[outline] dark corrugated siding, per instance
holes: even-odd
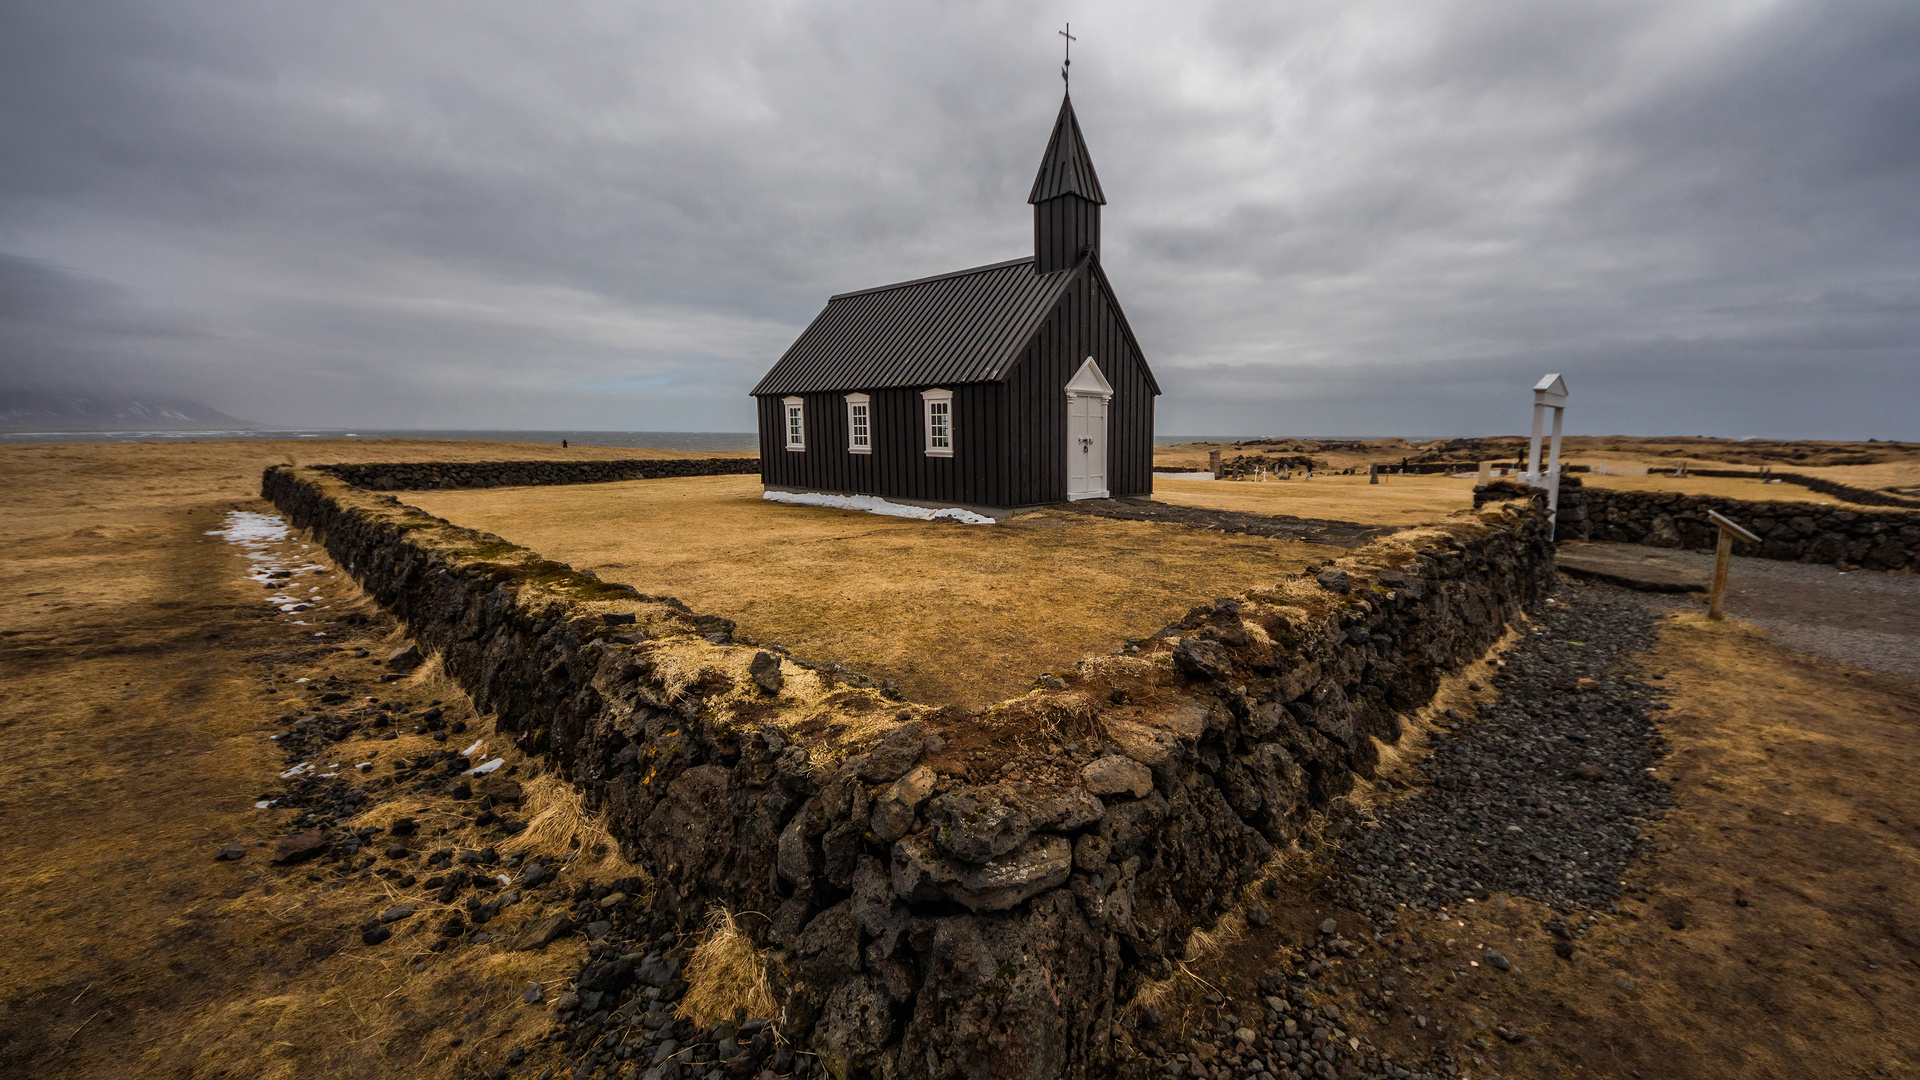
[[[848,385],[804,393],[809,447],[804,453],[785,450],[781,394],[758,397],[763,482],[801,489],[999,507],[1034,505],[1064,500],[1066,488],[1067,420],[1065,385],[1088,355],[1093,356],[1116,391],[1109,408],[1109,491],[1116,496],[1150,495],[1154,398],[1159,389],[1097,263],[1067,277],[1067,287],[1009,363],[1000,382],[923,382],[912,386]],[[936,386],[954,391],[955,457],[930,459],[924,452],[924,414],[920,390]],[[872,454],[849,454],[845,393],[864,392],[871,396]]]
[[[1100,208],[1098,204],[1075,195],[1065,195],[1034,205],[1036,268],[1041,274],[1071,268],[1077,264],[1083,252],[1098,249],[1100,240]]]
[[[1154,397],[1158,389],[1108,289],[1100,278],[1090,275],[1079,278],[1004,382],[1009,398],[1026,406],[1015,411],[1007,440],[1015,450],[1014,497],[1004,505],[1028,505],[1061,501],[1066,498],[1067,408],[1064,387],[1088,355],[1094,357],[1116,392],[1109,407],[1109,492],[1115,497],[1150,495]]]

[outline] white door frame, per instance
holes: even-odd
[[[1110,497],[1110,450],[1111,402],[1115,392],[1093,357],[1089,356],[1065,386],[1068,409],[1067,442],[1067,497],[1069,501]],[[1072,488],[1074,453],[1091,454],[1091,436],[1077,436],[1073,429],[1073,405],[1080,400],[1098,402],[1101,419],[1098,451],[1102,457],[1101,476],[1104,486],[1096,491],[1073,492]]]

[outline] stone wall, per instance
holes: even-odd
[[[1862,510],[1798,501],[1746,501],[1722,497],[1598,489],[1586,490],[1588,536],[1591,540],[1636,543],[1669,548],[1712,549],[1717,542],[1717,528],[1706,517],[1714,509],[1762,537],[1759,545],[1736,540],[1733,553],[1783,560],[1854,565],[1877,570],[1920,569],[1920,511]]]
[[[1485,653],[1517,610],[1544,596],[1554,572],[1540,514],[1510,507],[1383,539],[1316,571],[1201,606],[1141,645],[1042,678],[1034,693],[980,711],[889,701],[880,692],[836,684],[788,657],[732,640],[732,625],[597,579],[308,468],[268,469],[262,491],[409,628],[526,752],[542,755],[604,813],[626,856],[653,875],[656,905],[690,924],[713,902],[766,918],[743,918],[776,963],[785,1034],[840,1076],[1084,1078],[1127,1050],[1125,1003],[1146,980],[1169,977],[1191,931],[1216,921],[1316,813],[1374,771],[1378,742],[1399,739],[1403,714],[1429,700],[1442,675]]]
[[[759,474],[758,458],[708,458],[704,459],[637,459],[570,461],[511,461],[456,463],[385,463],[328,465],[315,467],[357,487],[378,491],[419,490],[596,483],[674,477]]]
[[[1767,479],[1783,481],[1859,505],[1920,509],[1920,500],[1844,484],[1823,478],[1790,472],[1688,468],[1689,474],[1698,476]]]
[[[1711,550],[1717,545],[1718,529],[1706,516],[1713,509],[1763,538],[1758,544],[1735,539],[1734,555],[1857,566],[1884,571],[1920,571],[1920,511],[1863,510],[1799,501],[1748,501],[1715,496],[1580,487],[1579,481],[1563,477],[1556,540],[1634,543],[1657,547]],[[1544,504],[1538,493],[1508,480],[1475,487],[1476,509],[1494,502],[1528,499]]]

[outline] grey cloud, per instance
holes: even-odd
[[[0,11],[0,379],[138,380],[252,419],[303,424],[741,429],[752,423],[744,393],[831,293],[1015,256],[1031,242],[1024,196],[1056,104],[1057,9],[1011,4],[422,5],[357,2],[290,8],[204,0],[167,4],[15,4]],[[1569,374],[1575,430],[1920,438],[1920,335],[1914,254],[1920,243],[1920,10],[1907,1],[1350,3],[1109,5],[1082,14],[1075,100],[1108,193],[1106,264],[1164,386],[1162,432],[1467,434],[1524,424],[1524,387],[1546,369]]]

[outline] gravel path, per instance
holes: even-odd
[[[1390,920],[1395,903],[1431,909],[1500,891],[1537,899],[1562,911],[1613,906],[1627,861],[1643,850],[1642,825],[1670,803],[1668,791],[1649,771],[1662,753],[1650,714],[1665,707],[1655,699],[1662,691],[1631,674],[1630,656],[1650,641],[1656,614],[1643,597],[1609,586],[1577,583],[1564,578],[1553,602],[1491,677],[1501,696],[1439,739],[1423,766],[1432,784],[1385,806],[1345,849],[1360,907],[1379,922]]]
[[[1636,677],[1633,656],[1649,644],[1660,609],[1643,594],[1563,578],[1554,599],[1535,617],[1534,630],[1487,671],[1502,693],[1475,717],[1456,717],[1422,765],[1431,783],[1370,810],[1354,810],[1333,829],[1348,837],[1335,857],[1349,904],[1368,915],[1377,933],[1348,941],[1334,918],[1324,922],[1319,938],[1299,944],[1287,965],[1261,974],[1259,1002],[1209,1003],[1239,1009],[1186,1045],[1163,1046],[1147,1035],[1148,1075],[1271,1080],[1322,1080],[1358,1076],[1373,1080],[1431,1080],[1488,1074],[1458,1041],[1442,1041],[1422,1060],[1395,1060],[1364,1038],[1348,1036],[1346,1010],[1368,1010],[1378,1003],[1329,973],[1332,958],[1367,959],[1349,969],[1359,980],[1368,966],[1390,956],[1380,974],[1403,962],[1388,939],[1404,905],[1430,912],[1498,891],[1539,900],[1562,912],[1614,910],[1627,862],[1650,848],[1643,827],[1671,804],[1668,789],[1649,772],[1663,752],[1651,716],[1665,708],[1660,688]],[[1489,951],[1482,958],[1504,970],[1507,959]],[[1498,1028],[1498,1037],[1518,1042],[1525,1034]],[[1141,1017],[1146,1030],[1158,1028],[1156,1013]],[[1393,990],[1396,981],[1386,976],[1375,984]],[[1439,1015],[1438,1000],[1419,1007]]]
[[[1878,671],[1920,680],[1920,575],[1862,570],[1841,573],[1831,566],[1735,556],[1729,571],[1727,613],[1762,627],[1779,648],[1812,654]],[[1706,552],[1665,551],[1665,557],[1711,576],[1714,556]],[[1675,606],[1705,607],[1702,599],[1666,601]]]

